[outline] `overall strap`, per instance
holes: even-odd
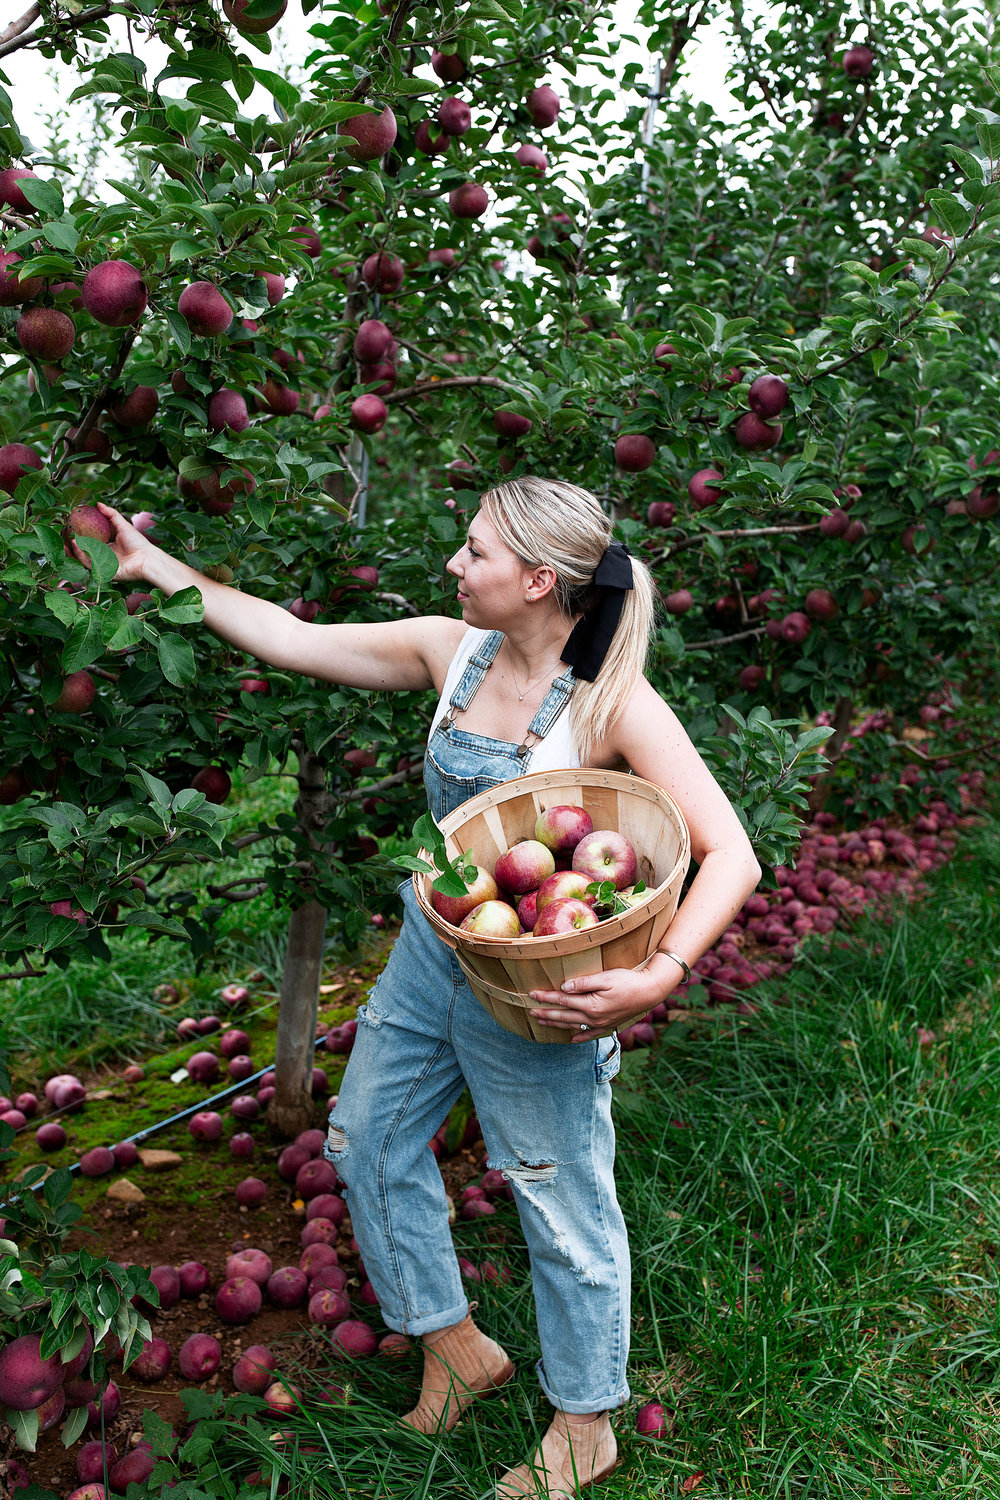
[[[553,681],[545,697],[529,725],[527,733],[532,734],[541,739],[546,735],[568,704],[576,685],[576,679],[573,674],[572,668],[568,668],[562,675]]]
[[[450,708],[455,711],[462,711],[466,709],[480,686],[503,641],[503,632],[491,631],[488,635],[470,655],[458,684],[450,699]]]

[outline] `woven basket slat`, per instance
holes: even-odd
[[[558,989],[565,980],[609,968],[637,968],[653,953],[674,917],[690,855],[688,831],[672,799],[657,786],[627,774],[609,771],[575,769],[535,773],[503,783],[467,801],[440,824],[452,857],[471,847],[476,864],[492,869],[498,856],[519,840],[533,837],[538,812],[558,804],[584,805],[597,828],[615,828],[631,840],[638,854],[638,878],[644,879],[650,893],[644,902],[591,928],[540,938],[503,939],[478,936],[452,927],[435,912],[430,900],[431,874],[413,877],[418,904],[442,940],[453,948],[477,998],[502,1026],[520,1035],[541,1042],[568,1042],[573,1034],[560,1028],[541,1027],[529,1017],[531,989]]]

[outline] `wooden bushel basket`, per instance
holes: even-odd
[[[688,829],[675,803],[660,787],[629,774],[586,768],[531,773],[501,784],[468,800],[440,823],[449,856],[455,858],[471,847],[476,862],[492,870],[498,857],[519,840],[533,837],[537,815],[548,807],[565,804],[584,806],[596,829],[615,829],[631,841],[638,855],[637,877],[647,884],[646,899],[622,915],[603,920],[594,927],[545,937],[496,938],[464,932],[441,919],[431,904],[431,873],[413,875],[417,903],[437,934],[454,951],[477,999],[504,1028],[537,1042],[570,1042],[574,1034],[570,1029],[539,1025],[530,1015],[532,989],[558,989],[565,980],[614,968],[638,969],[654,953],[674,917],[691,855]],[[593,1036],[611,1034],[611,1027]]]

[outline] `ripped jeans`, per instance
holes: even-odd
[[[610,1079],[618,1069],[619,1049],[614,1037],[576,1045],[544,1045],[525,1040],[503,1029],[475,999],[453,956],[421,916],[408,881],[403,893],[407,916],[387,965],[360,1013],[356,1040],[331,1121],[326,1155],[344,1180],[353,1229],[387,1326],[415,1337],[460,1322],[469,1311],[450,1231],[444,1184],[428,1142],[468,1084],[492,1166],[511,1183],[530,1259],[541,1359],[536,1369],[543,1391],[553,1405],[574,1414],[609,1409],[629,1399],[626,1371],[629,1340],[630,1270],[626,1232],[614,1185]]]

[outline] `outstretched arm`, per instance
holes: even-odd
[[[382,623],[317,625],[298,620],[284,608],[208,578],[154,544],[118,511],[102,503],[99,507],[115,528],[111,544],[119,563],[116,582],[147,582],[168,596],[192,585],[202,594],[205,625],[223,639],[266,664],[344,685],[367,689],[423,689],[441,685],[449,662],[466,628],[462,622],[445,617],[427,616]],[[76,555],[86,563],[86,556],[76,549]]]
[[[759,880],[761,871],[737,814],[671,709],[644,678],[627,709],[616,724],[607,750],[624,758],[636,774],[662,787],[673,798],[687,824],[698,873],[656,953],[640,970],[615,969],[565,982],[561,990],[532,992],[539,1009],[532,1012],[539,1020],[576,1030],[583,1024],[600,1031],[638,1017],[671,994],[683,977],[683,967],[667,955],[669,949],[692,966],[728,927]]]

